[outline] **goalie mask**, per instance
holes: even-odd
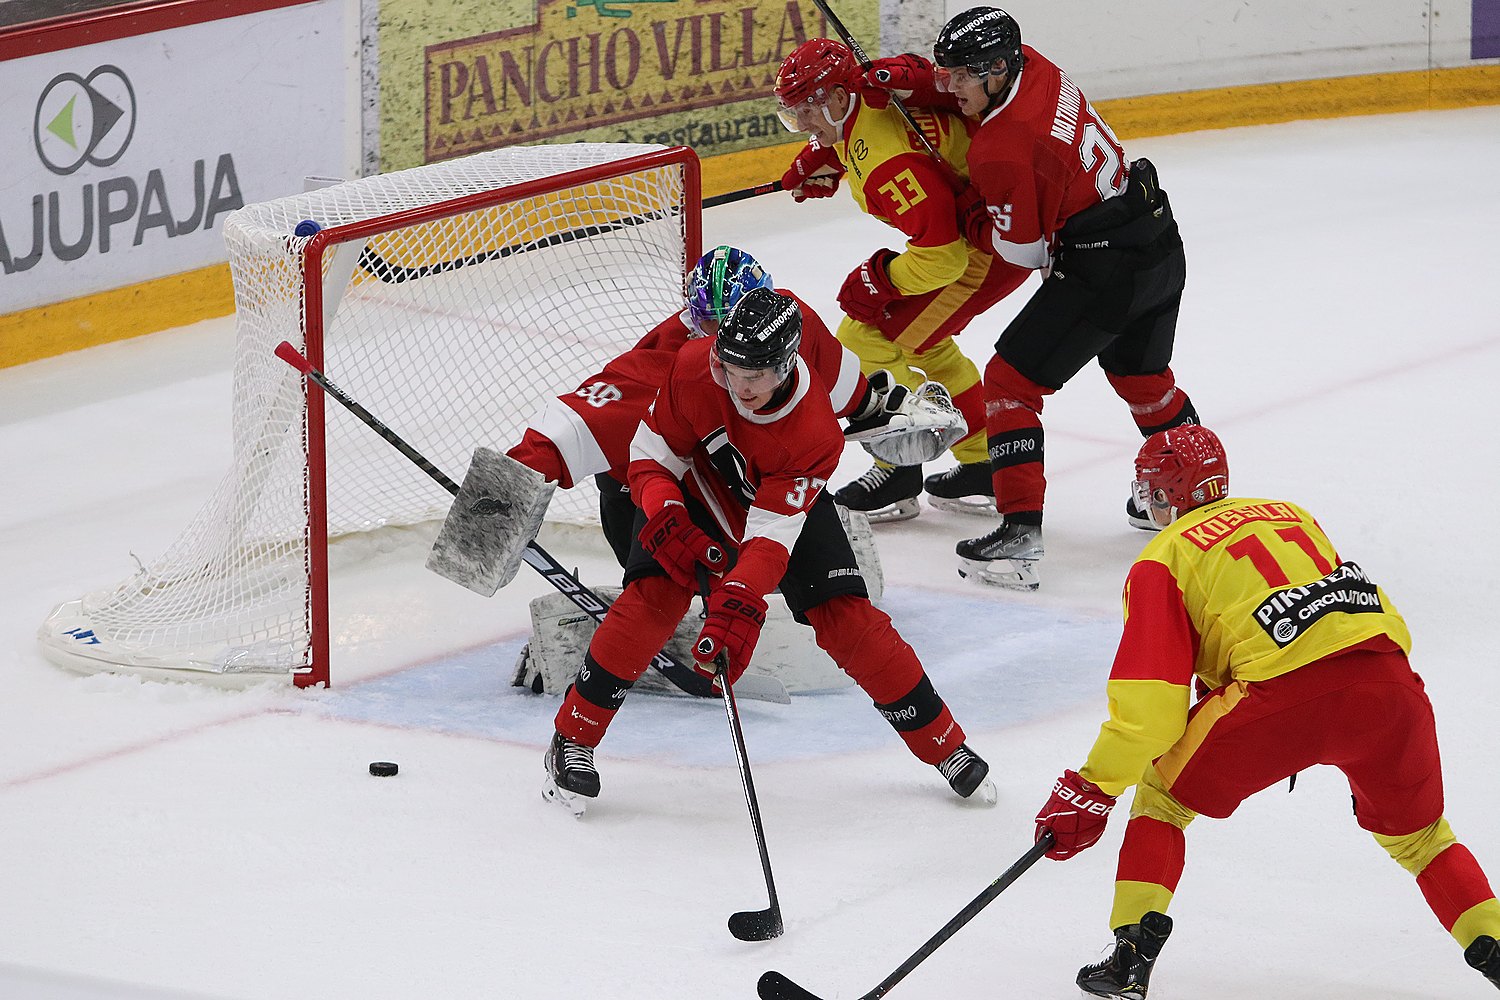
[[[796,133],[808,132],[809,116],[818,116],[835,130],[840,130],[853,105],[852,100],[839,119],[835,121],[827,107],[834,87],[840,87],[849,95],[855,92],[860,70],[851,50],[840,42],[825,38],[813,38],[797,47],[785,58],[777,72],[774,89],[778,102],[778,116],[787,130]]]
[[[746,293],[755,288],[775,288],[771,276],[748,252],[729,246],[720,246],[701,257],[689,275],[684,319],[692,337],[714,336],[723,320]]]
[[[802,319],[800,308],[795,299],[766,288],[756,288],[746,293],[719,327],[710,360],[711,370],[717,383],[743,397],[738,384],[753,379],[764,383],[768,391],[779,387],[788,377],[795,366],[801,339]]]
[[[1158,524],[1169,523],[1182,513],[1227,496],[1229,483],[1227,457],[1222,444],[1214,432],[1199,424],[1183,424],[1154,434],[1144,442],[1136,458],[1136,479],[1133,484],[1134,497],[1138,506],[1151,513]],[[1163,512],[1167,519],[1164,523],[1155,512]]]

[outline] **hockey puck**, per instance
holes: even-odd
[[[373,776],[378,776],[383,777],[396,775],[399,769],[397,764],[393,762],[379,761],[369,763],[369,773]]]

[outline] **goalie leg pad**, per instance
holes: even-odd
[[[501,453],[481,446],[475,450],[471,464],[426,562],[426,568],[487,598],[515,578],[526,547],[536,538],[555,487],[535,471]]]

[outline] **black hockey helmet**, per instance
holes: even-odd
[[[1023,63],[1021,33],[1017,21],[1003,9],[992,7],[976,7],[961,12],[950,19],[940,31],[933,48],[933,61],[936,66],[948,68],[965,68],[976,77],[987,77],[994,63],[1003,61],[1012,80],[1020,71]]]
[[[716,335],[714,354],[720,364],[753,370],[774,370],[778,378],[784,380],[794,368],[802,333],[802,316],[796,300],[768,288],[754,288],[744,294],[720,326]]]

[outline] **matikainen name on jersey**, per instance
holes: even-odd
[[[1308,585],[1292,587],[1275,592],[1256,608],[1254,615],[1263,629],[1278,647],[1284,648],[1303,632],[1327,614],[1338,612],[1350,614],[1383,612],[1377,587],[1357,564],[1346,561],[1325,577]]]

